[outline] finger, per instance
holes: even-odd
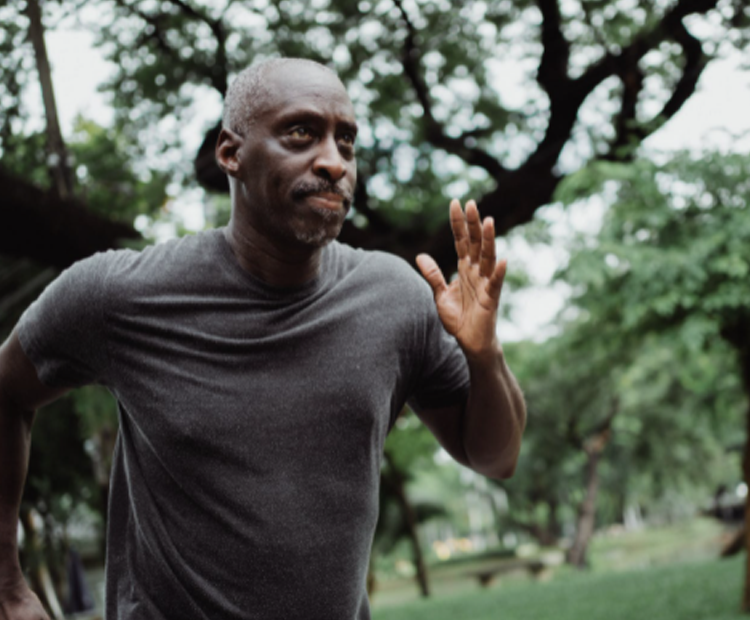
[[[444,291],[447,287],[445,279],[439,267],[433,258],[426,254],[421,254],[416,257],[416,262],[419,269],[431,287],[435,296],[436,297]]]
[[[492,275],[496,261],[494,224],[493,218],[489,217],[484,220],[482,228],[482,241],[480,267],[480,275],[483,277],[489,277]]]
[[[503,259],[498,262],[494,269],[487,285],[487,293],[490,298],[496,302],[499,301],[501,291],[507,268],[507,260]]]
[[[454,237],[456,250],[459,261],[469,255],[469,239],[466,224],[465,216],[458,200],[454,198],[450,204],[450,222]]]
[[[482,247],[482,226],[479,213],[475,201],[471,200],[466,204],[466,218],[470,242],[469,245],[469,254],[472,264],[479,261]]]

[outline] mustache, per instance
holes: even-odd
[[[302,182],[292,190],[292,196],[296,199],[301,199],[313,194],[326,193],[332,193],[342,197],[347,208],[353,200],[353,193],[347,191],[335,184],[322,180],[318,183],[308,182]]]

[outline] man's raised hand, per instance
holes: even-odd
[[[495,234],[493,218],[486,218],[482,223],[475,201],[467,201],[465,214],[458,200],[454,199],[450,204],[450,218],[458,260],[458,276],[451,284],[446,283],[444,276],[437,264],[429,255],[421,254],[416,258],[418,267],[432,288],[439,316],[446,330],[455,337],[469,360],[493,355],[497,349],[495,330],[499,300],[506,269],[506,260],[497,261],[495,253]]]

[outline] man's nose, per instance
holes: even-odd
[[[346,173],[346,163],[342,156],[335,139],[332,135],[319,143],[319,148],[313,166],[313,172],[317,175],[323,177],[335,183],[344,177]]]

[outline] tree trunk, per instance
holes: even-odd
[[[567,555],[568,563],[579,568],[585,568],[587,564],[587,549],[595,529],[596,503],[599,486],[598,467],[602,453],[611,437],[611,423],[619,408],[619,402],[615,400],[612,406],[612,410],[601,428],[584,443],[583,448],[587,455],[586,478],[586,493],[584,499],[579,507],[576,530],[574,541]]]
[[[106,423],[96,430],[93,437],[94,449],[91,456],[95,479],[99,488],[100,496],[99,508],[102,519],[102,525],[100,541],[100,552],[102,557],[106,557],[106,537],[110,489],[110,482],[113,456],[118,431]]]
[[[413,555],[416,571],[416,576],[420,589],[421,595],[426,598],[430,595],[428,575],[419,539],[418,532],[416,513],[407,496],[403,479],[399,479],[397,485],[397,495],[401,506],[408,531],[408,535],[412,543]]]
[[[737,320],[723,325],[721,329],[721,335],[737,352],[740,369],[742,386],[746,397],[747,412],[746,417],[746,437],[742,463],[743,473],[743,479],[746,485],[750,485],[750,317],[742,317]],[[750,613],[750,555],[747,551],[750,547],[750,496],[748,492],[745,503],[744,526],[744,546],[746,550],[746,562],[744,584],[741,606],[743,612]]]
[[[750,485],[750,344],[745,343],[740,350],[740,363],[743,387],[746,395],[748,410],[746,416],[746,440],[743,458],[743,479],[746,485]],[[750,613],[750,555],[747,551],[750,547],[750,493],[748,493],[745,506],[745,523],[744,530],[745,534],[746,566],[744,587],[742,603],[742,610],[746,613]]]
[[[45,111],[48,155],[47,163],[52,179],[52,188],[48,193],[0,169],[0,193],[3,197],[0,213],[3,225],[0,229],[0,254],[30,259],[36,262],[63,269],[78,260],[88,257],[96,252],[118,247],[121,239],[140,239],[140,234],[129,224],[109,220],[97,214],[87,212],[82,204],[74,200],[74,180],[69,161],[69,156],[61,134],[45,41],[39,0],[28,0],[25,12],[29,19],[29,38],[33,44]]]
[[[418,534],[418,524],[416,512],[410,502],[405,487],[405,476],[395,465],[387,451],[385,455],[391,470],[390,482],[399,502],[409,538],[412,544],[413,556],[416,572],[416,576],[422,597],[430,597],[428,573],[423,554]]]
[[[47,125],[47,138],[49,154],[48,162],[55,190],[60,200],[70,200],[73,196],[73,179],[68,160],[68,154],[62,136],[58,118],[49,62],[44,37],[44,32],[38,0],[27,0],[26,12],[29,19],[29,37],[33,45],[42,93]]]
[[[579,507],[574,541],[568,553],[568,563],[579,568],[587,567],[587,551],[590,540],[593,535],[595,526],[596,502],[599,484],[598,471],[598,465],[601,453],[596,451],[587,451],[588,459],[586,469],[586,496]]]
[[[549,510],[547,522],[547,533],[545,546],[555,546],[557,543],[560,537],[562,529],[558,517],[558,509],[559,505],[557,499],[553,499],[547,502]]]

